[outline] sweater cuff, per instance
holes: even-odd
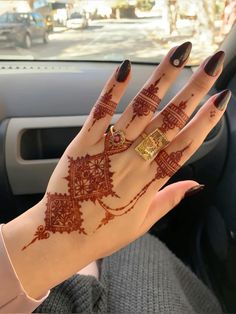
[[[0,312],[4,313],[15,312],[21,313],[22,312],[31,312],[41,304],[49,295],[50,291],[47,292],[47,294],[38,300],[32,298],[28,295],[21,284],[19,278],[18,278],[11,261],[4,240],[2,232],[2,225],[0,225],[0,280],[1,284],[0,295]]]

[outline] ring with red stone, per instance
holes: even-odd
[[[111,125],[110,130],[111,134],[110,143],[114,146],[120,146],[124,144],[126,140],[125,133],[123,131],[119,130],[115,130],[113,125],[112,127]]]

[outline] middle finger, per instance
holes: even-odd
[[[146,82],[144,86],[131,102],[120,118],[114,126],[115,130],[124,130],[128,140],[135,140],[148,124],[161,100],[170,86],[175,80],[186,62],[190,53],[192,46],[191,42],[185,42],[185,43],[177,47],[171,49],[165,58],[155,70],[148,81]]]

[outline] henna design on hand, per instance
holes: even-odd
[[[68,194],[47,193],[47,199],[45,215],[45,226],[41,225],[37,228],[33,239],[28,245],[24,246],[22,250],[26,249],[26,248],[37,240],[42,240],[50,237],[50,233],[60,232],[61,233],[65,232],[69,233],[75,231],[86,235],[83,225],[82,213],[80,210],[82,202],[89,201],[95,202],[107,196],[119,197],[113,190],[112,175],[109,156],[122,152],[128,149],[133,142],[126,140],[122,146],[112,146],[111,141],[111,133],[109,132],[105,137],[105,145],[104,152],[92,156],[88,155],[74,159],[68,155],[69,168],[68,176],[64,178],[68,181]],[[104,225],[114,218],[112,214],[106,211],[106,215],[100,224]]]
[[[163,150],[158,155],[155,159],[158,166],[155,176],[124,206],[117,208],[110,208],[102,199],[108,196],[119,197],[113,190],[113,176],[114,172],[111,171],[110,156],[126,149],[132,144],[128,140],[125,146],[118,147],[111,149],[109,137],[111,133],[107,133],[105,140],[105,145],[104,152],[93,156],[88,155],[74,159],[68,156],[69,167],[68,176],[65,178],[68,182],[68,194],[47,193],[47,201],[44,221],[46,225],[40,225],[37,229],[31,242],[22,248],[23,251],[37,240],[41,240],[48,239],[52,233],[69,233],[76,231],[81,234],[87,235],[86,231],[83,224],[84,220],[81,210],[81,203],[88,201],[99,204],[105,210],[105,216],[100,222],[94,232],[102,227],[118,216],[122,216],[132,210],[137,202],[146,192],[152,183],[159,179],[172,176],[180,167],[179,162],[186,147],[180,151],[174,152],[169,155]]]
[[[157,93],[159,89],[158,85],[165,74],[164,72],[158,79],[147,88],[143,88],[139,94],[134,98],[132,106],[133,108],[133,115],[131,119],[126,126],[126,130],[137,116],[139,117],[146,116],[147,116],[152,112],[154,113],[161,100],[158,96]]]
[[[156,180],[164,179],[164,178],[173,176],[181,167],[179,163],[183,155],[184,151],[190,147],[190,144],[181,150],[176,152],[169,154],[164,150],[159,153],[155,159],[158,167],[154,178],[147,183],[134,197],[132,200],[125,205],[121,207],[115,208],[111,208],[107,205],[100,199],[99,203],[104,210],[108,213],[113,212],[111,219],[117,216],[121,216],[127,213],[134,208],[135,205],[138,201],[146,192],[152,183],[153,184]],[[105,223],[108,223],[109,219],[109,215],[106,215]],[[119,211],[124,211],[118,215],[113,213]],[[102,227],[103,223],[101,222],[97,229]]]
[[[64,232],[70,233],[73,231],[77,231],[80,233],[87,234],[82,226],[83,221],[82,216],[80,209],[80,204],[71,198],[70,195],[63,194],[59,194],[55,193],[56,194],[47,193],[47,199],[45,215],[45,226],[41,225],[38,227],[36,232],[35,232],[33,240],[28,244],[21,249],[25,250],[28,246],[32,244],[37,240],[41,240],[46,239],[50,237],[50,232],[54,233],[57,232],[63,233]]]
[[[114,155],[115,154],[120,153],[126,150],[131,146],[133,142],[129,140],[125,139],[125,141],[122,145],[118,145],[116,146],[112,144],[112,136],[111,132],[109,132],[106,134],[105,141],[105,151],[108,156]]]
[[[180,129],[184,128],[183,127],[187,122],[189,118],[189,116],[183,111],[187,108],[187,103],[194,94],[192,94],[188,100],[182,101],[177,105],[173,104],[175,103],[171,103],[160,113],[163,117],[163,121],[161,127],[159,128],[161,132],[165,133],[169,130],[171,130],[175,128],[176,127]]]
[[[183,155],[184,151],[190,147],[190,144],[189,144],[181,150],[176,152],[172,152],[169,156],[165,150],[160,151],[158,155],[156,156],[155,161],[156,162],[158,166],[156,175],[156,179],[162,179],[166,177],[171,177],[178,171],[181,166],[179,165],[179,161],[180,161]]]
[[[115,86],[114,84],[110,89],[110,90],[100,97],[94,108],[93,115],[93,119],[91,127],[87,130],[90,131],[91,129],[97,121],[105,117],[107,114],[111,116],[113,115],[117,106],[117,103],[113,101],[112,100],[112,93]]]
[[[113,186],[112,183],[112,177],[113,173],[110,171],[110,161],[107,154],[102,153],[93,156],[87,155],[84,157],[79,157],[76,159],[69,157],[69,175],[65,178],[68,182],[69,195],[73,199],[77,199],[79,202],[91,200],[94,204],[97,199],[110,195],[117,197],[116,193],[112,191]]]

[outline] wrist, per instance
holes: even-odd
[[[86,238],[73,232],[70,234],[62,234],[58,233],[52,234],[49,238],[38,241],[33,245],[24,250],[21,249],[31,241],[38,226],[44,225],[45,201],[43,200],[17,218],[3,226],[2,231],[5,244],[13,266],[18,277],[24,289],[30,297],[37,299],[46,294],[48,290],[60,283],[84,267],[92,261],[86,242]]]

